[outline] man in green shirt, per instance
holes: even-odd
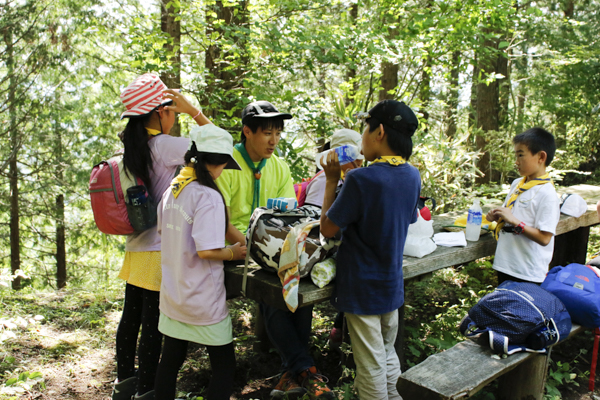
[[[216,181],[227,205],[230,217],[230,223],[225,237],[229,243],[245,243],[245,236],[251,215],[255,208],[266,205],[267,199],[278,197],[295,197],[292,178],[287,164],[274,153],[284,127],[284,120],[293,118],[290,114],[280,112],[268,101],[259,101],[248,104],[242,113],[242,141],[234,147],[233,156],[243,170],[233,173],[226,169]],[[266,330],[271,341],[281,355],[283,369],[281,379],[271,393],[272,398],[306,393],[312,398],[321,398],[334,399],[334,394],[326,384],[327,379],[318,372],[308,351],[308,343],[311,331],[312,313],[312,306],[298,308],[295,313],[260,303],[260,310],[264,317]]]

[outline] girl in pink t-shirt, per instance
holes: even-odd
[[[227,307],[224,280],[223,261],[240,260],[246,257],[246,247],[238,243],[225,247],[225,233],[228,222],[227,210],[222,195],[214,181],[224,169],[241,169],[232,156],[233,142],[231,134],[211,124],[192,129],[190,136],[190,146],[185,156],[186,166],[173,181],[163,196],[158,209],[158,225],[162,240],[162,281],[160,295],[160,309],[159,330],[165,337],[155,383],[154,399],[169,400],[175,397],[177,374],[186,357],[187,348],[189,341],[205,345],[208,351],[213,375],[205,397],[211,400],[229,398],[232,392],[235,362],[231,320]]]
[[[159,310],[159,295],[161,275],[161,241],[155,227],[126,237],[125,257],[119,277],[127,281],[122,315],[116,334],[117,377],[112,394],[112,400],[129,400],[133,397],[141,398],[153,389],[156,368],[160,355],[162,338],[158,330]],[[143,74],[124,89],[120,96],[126,109],[120,117],[129,121],[120,136],[124,147],[124,163],[126,173],[139,177],[146,185],[154,199],[160,199],[174,175],[177,167],[181,164],[190,140],[180,137],[171,137],[169,134],[176,121],[176,112],[187,114],[199,125],[210,124],[209,120],[177,90],[168,89],[156,74]],[[139,367],[136,374],[136,353]]]

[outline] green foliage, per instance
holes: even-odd
[[[575,386],[579,386],[579,384],[576,380],[579,374],[575,372],[576,365],[579,361],[574,358],[572,366],[570,363],[550,360],[550,364],[547,381],[545,387],[546,392],[544,396],[544,400],[559,400],[563,398],[559,389],[559,388],[571,385]],[[589,371],[585,371],[582,376],[589,375]],[[581,349],[579,354],[585,354],[585,350]]]
[[[405,287],[406,307],[405,311],[406,327],[406,335],[405,348],[406,360],[409,366],[415,365],[422,361],[430,355],[449,348],[465,338],[460,335],[457,327],[470,308],[483,296],[491,291],[496,284],[490,261],[480,260],[458,268],[448,268],[434,272],[431,276],[418,281],[408,281]]]

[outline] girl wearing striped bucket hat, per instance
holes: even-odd
[[[146,399],[153,387],[161,350],[162,336],[158,329],[159,309],[159,293],[161,285],[161,238],[155,227],[142,232],[127,236],[125,258],[119,277],[127,281],[123,311],[116,336],[117,375],[112,396],[112,400],[130,400],[135,394],[135,399]],[[153,199],[160,199],[164,191],[168,188],[178,166],[184,163],[184,157],[189,145],[189,139],[168,136],[174,124],[176,112],[189,114],[199,126],[210,124],[209,120],[177,90],[168,89],[157,75],[148,73],[140,76],[122,91],[120,97],[126,109],[120,117],[130,119],[120,136],[124,146],[123,164],[126,172],[140,178],[144,183]],[[138,369],[137,374],[135,367],[136,349],[138,356]]]

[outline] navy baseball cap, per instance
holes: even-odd
[[[377,119],[380,123],[409,136],[413,136],[418,127],[418,119],[412,110],[404,102],[389,99],[381,101],[378,103],[366,113],[362,112],[356,115],[357,118],[366,120],[372,117]]]

